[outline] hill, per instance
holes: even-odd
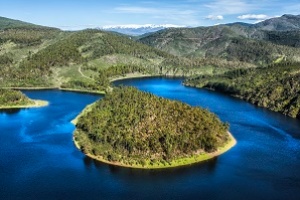
[[[110,81],[118,77],[147,75],[172,76],[182,76],[187,77],[203,75],[219,75],[238,68],[252,68],[256,66],[272,66],[277,63],[293,63],[300,60],[300,54],[297,25],[296,20],[300,16],[284,16],[268,21],[277,24],[281,21],[289,21],[288,27],[294,27],[286,31],[279,29],[277,25],[263,31],[263,24],[251,25],[238,23],[208,27],[168,29],[141,38],[142,44],[126,36],[109,32],[91,29],[73,32],[68,32],[53,28],[34,25],[24,22],[2,18],[0,36],[0,87],[16,87],[59,88],[86,91],[103,92],[109,88]],[[287,114],[290,111],[281,111]]]
[[[143,92],[131,87],[126,88],[115,88],[102,99],[93,105],[78,120],[74,137],[78,147],[86,154],[105,162],[130,167],[150,168],[163,167],[169,167],[181,165],[190,163],[179,163],[185,159],[192,157],[191,162],[198,162],[197,156],[209,158],[210,157],[204,154],[215,152],[220,148],[233,141],[227,132],[228,126],[220,121],[216,116],[206,110],[198,108],[194,108],[186,104],[157,97],[152,94]]]
[[[294,48],[292,47],[297,47],[299,39],[298,38],[300,30],[299,27],[299,16],[285,15],[279,18],[272,19],[253,25],[241,23],[236,23],[225,25],[221,25],[209,27],[185,28],[163,30],[146,36],[139,39],[140,42],[149,45],[177,56],[182,56],[190,58],[211,58],[211,57],[224,59],[232,61],[232,60],[250,63],[260,66],[266,66],[274,62],[283,57],[292,61],[299,61],[299,49]]]
[[[111,79],[129,74],[130,76],[143,75],[184,76],[195,74],[221,73],[230,69],[245,66],[243,62],[236,62],[226,61],[219,59],[194,59],[178,57],[137,42],[127,36],[104,31],[91,29],[73,32],[66,32],[51,28],[35,26],[30,28],[26,27],[22,27],[6,29],[0,33],[0,48],[4,50],[0,54],[0,62],[2,65],[0,69],[0,85],[8,87],[49,87],[93,91],[102,91],[106,90]]]
[[[8,86],[25,86],[66,87],[85,88],[98,90],[97,85],[101,86],[102,78],[109,78],[103,75],[109,73],[111,76],[137,72],[155,74],[162,73],[164,66],[158,67],[161,62],[168,60],[174,60],[175,56],[170,55],[166,53],[136,42],[127,37],[97,30],[83,30],[85,31],[59,33],[54,39],[47,41],[48,45],[40,44],[44,47],[33,53],[29,51],[25,58],[18,60],[17,65],[13,65],[15,56],[9,52],[2,55],[2,62],[7,66],[1,69],[9,73],[3,73],[2,81]],[[9,42],[15,43],[11,39]],[[108,69],[113,66],[113,69]]]
[[[150,24],[140,25],[134,24],[130,24],[128,25],[121,25],[109,26],[105,26],[100,28],[101,30],[117,32],[119,33],[128,35],[133,36],[137,36],[154,32],[164,29],[169,28],[183,27],[184,26],[180,26],[171,24],[166,24],[158,25]]]
[[[285,31],[300,30],[300,15],[291,15],[287,14],[280,17],[273,18],[265,20],[265,21],[258,23],[252,26],[254,27],[261,30],[274,31]]]
[[[256,105],[267,108],[274,111],[282,113],[291,117],[300,119],[300,82],[299,84],[300,76],[300,63],[280,63],[266,68],[248,69],[241,69],[228,72],[222,75],[212,76],[202,76],[185,80],[185,85],[211,89],[227,93],[248,101]]]
[[[37,25],[21,21],[7,18],[3,17],[0,17],[0,30],[3,30],[11,28],[22,28],[20,27],[25,28],[23,27],[30,28],[41,28],[42,26]]]
[[[0,45],[5,44],[3,43],[9,42],[8,41],[18,45],[23,48],[25,47],[32,46],[40,45],[43,41],[44,40],[53,38],[60,30],[56,28],[47,27],[33,24],[17,20],[10,19],[2,17],[0,17]]]

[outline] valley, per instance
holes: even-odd
[[[95,0],[83,1],[66,0],[60,1],[11,0],[2,2],[0,8],[0,147],[0,199],[12,200],[17,199],[48,199],[159,200],[206,199],[217,200],[230,199],[257,200],[279,199],[300,200],[300,49],[300,3],[296,0],[287,1],[217,0],[140,1],[136,0],[100,1]]]
[[[227,76],[226,73],[234,73],[240,69],[247,69],[258,74],[263,71],[259,68],[266,68],[272,71],[275,65],[274,71],[280,67],[284,73],[286,66],[294,65],[294,70],[298,71],[300,50],[298,46],[299,24],[299,16],[288,15],[272,19],[253,25],[238,23],[208,27],[186,28],[171,28],[138,37],[137,42],[128,36],[100,30],[89,29],[81,31],[62,31],[58,29],[36,25],[6,18],[0,18],[0,65],[0,87],[5,88],[13,88],[18,89],[27,88],[59,88],[65,90],[101,93],[105,93],[110,87],[110,82],[117,79],[129,77],[148,76],[189,77],[188,85],[203,86],[208,77],[218,77]],[[293,117],[298,117],[297,111],[300,106],[298,101],[294,99],[291,103],[287,103],[284,96],[277,99],[276,107],[268,101],[258,102],[248,95],[236,93],[235,96],[240,96],[260,106],[266,107]],[[275,85],[261,79],[261,84],[276,92]],[[261,91],[259,99],[270,99],[270,93]],[[256,85],[250,80],[242,86],[250,91],[250,85]],[[293,93],[297,96],[299,88],[296,83]],[[200,84],[190,81],[201,79],[205,77]],[[284,95],[289,93],[288,88],[287,91],[277,95]],[[223,92],[229,92],[226,88]],[[290,104],[293,108],[287,107]]]

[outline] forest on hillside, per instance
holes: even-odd
[[[111,79],[130,74],[145,74],[149,75],[195,77],[187,80],[186,84],[220,90],[247,100],[258,105],[280,112],[293,117],[299,117],[298,63],[300,59],[299,38],[298,17],[289,15],[271,20],[267,24],[261,23],[252,26],[239,23],[219,26],[190,28],[168,29],[141,37],[138,42],[127,36],[103,31],[90,29],[79,31],[62,31],[56,28],[46,27],[0,17],[0,87],[49,87],[75,89],[90,91],[105,91],[109,88]],[[247,80],[244,84],[242,80]]]
[[[224,59],[228,61],[235,61],[266,67],[282,57],[286,57],[287,60],[294,62],[300,60],[300,51],[298,47],[299,35],[299,30],[287,31],[266,31],[261,28],[249,25],[242,25],[235,23],[236,24],[231,24],[208,27],[182,28],[176,29],[167,29],[146,36],[139,39],[140,42],[177,56],[191,58],[220,59]]]
[[[211,89],[223,92],[241,98],[259,106],[267,108],[274,111],[279,112],[294,118],[300,118],[300,63],[281,63],[271,65],[265,68],[247,69],[239,69],[224,73],[223,75],[209,76],[200,76],[188,79],[185,81],[185,85]]]
[[[6,29],[0,34],[1,44],[4,51],[0,54],[1,74],[0,84],[4,86],[24,86],[28,87],[43,86],[49,87],[50,86],[75,88],[91,90],[100,90],[109,84],[108,78],[125,74],[123,72],[134,73],[144,73],[156,75],[183,76],[187,76],[204,71],[200,66],[207,66],[213,68],[221,67],[225,70],[238,67],[244,66],[244,63],[234,62],[230,62],[214,59],[208,60],[181,58],[134,41],[127,37],[103,31],[90,29],[76,32],[59,32],[57,29],[37,28],[24,28]],[[112,55],[121,58],[118,62],[111,65],[112,69],[106,68],[106,63],[97,65],[92,64],[103,57]],[[78,73],[75,78],[73,75],[80,65],[82,70],[93,71],[94,76],[88,80]],[[69,71],[73,74],[66,73],[62,74],[61,71]],[[55,81],[65,79],[62,83]],[[107,79],[102,79],[104,74]]]

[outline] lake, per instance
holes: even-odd
[[[88,158],[76,149],[72,141],[72,134],[75,128],[70,122],[85,106],[101,98],[97,95],[50,90],[46,91],[24,91],[30,98],[46,100],[50,102],[49,107],[3,111],[0,112],[0,199],[223,199],[300,199],[300,121],[252,105],[246,102],[216,92],[186,87],[181,84],[182,79],[143,78],[118,81],[114,84],[130,85],[166,98],[182,101],[193,106],[201,106],[217,114],[222,120],[230,123],[230,130],[238,142],[236,146],[226,153],[214,159],[205,162],[178,168],[159,170],[140,170],[117,167],[101,163]]]

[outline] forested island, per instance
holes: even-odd
[[[74,134],[74,141],[77,147],[87,155],[103,162],[121,166],[137,168],[161,168],[172,167],[190,164],[211,158],[220,154],[228,150],[235,144],[235,140],[228,132],[228,124],[222,122],[213,114],[206,110],[196,107],[192,107],[183,103],[158,97],[152,94],[143,92],[131,87],[122,87],[120,88],[115,88],[102,99],[89,107],[88,111],[82,113],[76,124],[76,130]]]
[[[35,107],[39,107],[48,105],[48,102],[40,100],[33,100],[27,97],[26,95],[19,91],[8,89],[0,89],[0,109],[19,108]]]

